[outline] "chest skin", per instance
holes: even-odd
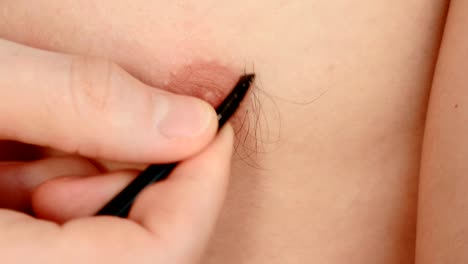
[[[217,65],[195,81],[193,86],[221,87],[221,92],[230,88],[229,74],[251,71],[257,72],[257,88],[254,99],[249,102],[247,127],[237,126],[242,132],[238,139],[229,194],[204,263],[412,263],[413,256],[417,179],[425,110],[446,6],[445,1],[367,0],[355,4],[344,0],[322,1],[158,1],[129,1],[8,0],[0,2],[0,37],[45,49],[109,58],[146,83],[178,92],[198,95],[188,86],[171,84],[179,76],[193,65]]]

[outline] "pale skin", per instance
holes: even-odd
[[[126,161],[141,161],[158,163],[185,159],[173,173],[169,181],[147,188],[138,196],[127,220],[110,217],[85,218],[91,216],[136,175],[137,171],[102,171],[89,160],[73,156],[48,157],[32,162],[0,162],[2,205],[0,216],[2,263],[28,263],[32,261],[40,263],[87,263],[91,261],[102,263],[112,260],[117,263],[192,263],[201,257],[221,206],[227,185],[233,141],[233,130],[228,124],[213,141],[217,126],[217,119],[213,108],[199,99],[171,94],[143,84],[115,65],[107,61],[41,51],[5,41],[0,41],[1,75],[2,98],[0,119],[2,124],[1,138],[29,143],[90,157]],[[172,120],[182,112],[191,117],[191,121],[179,123]],[[100,81],[101,72],[109,72],[105,82]],[[34,211],[36,218],[20,213]],[[181,128],[195,133],[181,133]],[[132,133],[122,126],[131,126]],[[139,117],[128,115],[129,111]],[[137,132],[140,139],[134,140]],[[9,78],[14,71],[15,78]],[[116,123],[115,116],[120,118]]]
[[[466,56],[468,19],[463,15],[468,5],[465,1],[448,1],[407,0],[323,1],[174,1],[170,3],[154,1],[31,1],[5,0],[0,5],[0,59],[9,62],[0,64],[0,115],[2,139],[19,140],[103,160],[115,160],[126,164],[186,160],[186,166],[167,181],[146,191],[133,209],[129,220],[88,217],[129,181],[137,172],[119,169],[129,165],[102,163],[108,170],[100,169],[87,160],[74,156],[50,157],[31,163],[10,163],[2,166],[2,207],[35,213],[41,220],[10,210],[2,210],[0,242],[3,256],[14,260],[46,262],[56,254],[65,260],[125,263],[137,255],[143,259],[132,259],[131,263],[196,263],[203,253],[203,263],[466,263],[467,224],[465,166],[466,140]],[[158,96],[167,96],[172,100],[202,101],[161,91],[197,94],[170,84],[181,68],[201,60],[221,65],[222,76],[256,70],[263,110],[260,121],[262,132],[256,136],[264,141],[258,153],[246,160],[242,147],[233,159],[231,174],[229,163],[232,145],[232,131],[229,127],[215,139],[216,124],[212,107],[205,108],[212,118],[208,126],[194,137],[170,140],[162,134],[149,112],[158,116]],[[230,77],[194,83],[204,88],[213,82],[226,91]],[[222,212],[217,220],[229,175],[231,180]],[[56,95],[62,100],[44,101],[43,93]],[[111,69],[114,82],[101,78]],[[78,102],[79,116],[67,102]],[[65,65],[81,65],[73,72]],[[208,246],[204,247],[214,227],[214,233]],[[254,147],[249,139],[246,148]],[[240,123],[233,122],[236,131]]]

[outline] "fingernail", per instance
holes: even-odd
[[[183,96],[177,96],[177,98],[169,98],[168,102],[168,110],[165,116],[159,125],[160,132],[165,136],[169,138],[191,138],[196,137],[206,132],[215,118],[215,111],[209,104],[197,99]]]

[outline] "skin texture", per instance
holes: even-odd
[[[467,170],[466,159],[468,152],[468,141],[466,137],[466,132],[468,128],[467,115],[468,92],[466,86],[468,79],[466,72],[468,55],[467,20],[464,10],[468,7],[467,1],[452,1],[437,67],[430,103],[423,154],[420,185],[418,224],[417,263],[431,264],[436,263],[464,263],[468,260],[466,231],[468,226],[467,199],[467,183],[466,178]]]
[[[250,115],[249,127],[235,127],[258,139],[242,144],[244,137],[239,137],[228,197],[210,246],[202,263],[414,263],[418,177],[424,123],[434,68],[449,1],[405,0],[365,0],[356,4],[344,0],[322,1],[180,1],[166,2],[138,0],[129,5],[127,1],[44,1],[8,0],[0,2],[0,37],[42,49],[107,58],[115,62],[147,85],[165,88],[187,65],[214,62],[235,72],[253,71],[257,72],[257,97],[261,107],[252,99],[249,106],[260,115]],[[195,86],[214,82],[206,79]],[[228,83],[216,80],[222,87]]]

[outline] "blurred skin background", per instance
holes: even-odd
[[[468,5],[466,1],[386,0],[363,0],[358,3],[341,0],[279,1],[141,1],[33,1],[6,0],[0,3],[0,37],[42,49],[110,59],[147,84],[180,93],[198,95],[189,86],[171,85],[188,66],[197,77],[190,80],[194,87],[229,89],[233,73],[256,71],[257,77],[255,94],[233,124],[238,134],[230,187],[225,205],[203,263],[415,263],[464,263],[465,225],[464,181],[465,123],[463,58],[466,53],[465,20],[462,14]],[[130,166],[112,163],[110,168]]]

